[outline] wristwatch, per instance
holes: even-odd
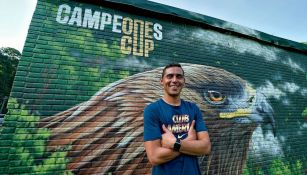
[[[175,151],[179,151],[181,146],[181,143],[179,138],[176,138],[176,142],[174,143],[173,150]]]

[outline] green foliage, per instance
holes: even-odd
[[[286,160],[280,159],[276,159],[272,161],[272,162],[267,169],[263,166],[255,166],[251,164],[247,164],[247,165],[243,170],[243,175],[262,175],[266,174],[283,175],[300,175],[304,174],[304,170],[303,163],[299,160],[297,160],[293,163],[290,162]]]
[[[258,167],[254,170],[250,169],[247,167],[246,166],[243,170],[243,175],[265,175],[265,174],[261,168],[259,167]]]
[[[46,149],[46,142],[50,135],[50,131],[45,128],[38,128],[37,125],[39,121],[40,117],[31,115],[25,108],[24,105],[19,105],[15,99],[9,99],[9,107],[10,109],[5,119],[6,120],[2,129],[0,137],[0,148],[5,146],[6,152],[8,153],[5,157],[8,162],[5,168],[4,172],[15,174],[19,174],[24,173],[29,174],[33,173],[46,174],[73,174],[66,170],[66,165],[68,161],[66,157],[68,148],[64,150],[53,152],[48,152]],[[14,130],[11,129],[11,125],[12,121],[15,126]]]
[[[303,112],[302,111],[302,116],[305,117],[307,117],[307,106]]]
[[[20,58],[21,55],[19,51],[13,48],[8,47],[2,48],[4,47],[0,48],[0,52],[4,55],[14,59],[20,59]]]
[[[271,165],[269,169],[269,172],[277,175],[290,175],[291,173],[291,171],[289,165],[283,162],[282,160],[278,159],[279,160],[274,160]]]
[[[275,160],[274,160],[271,165],[269,171],[270,174],[281,175],[299,175],[304,174],[304,172],[303,163],[299,160],[293,163],[285,162],[279,159]]]
[[[31,38],[28,39],[25,45],[23,56],[19,66],[20,68],[16,76],[17,82],[21,83],[31,84],[32,88],[36,88],[36,91],[27,91],[23,98],[22,103],[30,109],[32,114],[40,116],[48,116],[60,111],[63,111],[75,105],[88,99],[103,87],[113,82],[130,75],[130,70],[122,70],[130,68],[122,64],[124,56],[120,51],[119,44],[120,40],[111,36],[106,37],[96,32],[98,31],[82,28],[78,28],[78,30],[71,30],[70,25],[59,25],[56,21],[47,19],[36,19],[34,15],[34,19],[30,25],[37,26],[43,24],[46,28],[54,30],[57,34],[55,37],[53,32],[41,34],[35,41],[35,45],[27,44],[33,42]],[[32,108],[32,106],[47,105],[50,98],[51,93],[53,99],[69,101],[63,105],[59,105],[51,111],[45,108]],[[16,89],[16,93],[12,93],[13,98],[19,98],[20,93],[17,90],[23,89],[17,84],[13,87]],[[59,6],[53,3],[49,6],[55,11],[48,11],[52,16]],[[35,98],[34,101],[27,97]],[[62,31],[69,31],[69,33]]]
[[[0,98],[2,98],[5,96],[9,96],[13,82],[17,67],[19,60],[21,56],[20,52],[17,50],[16,49],[7,47],[8,48],[0,48]]]

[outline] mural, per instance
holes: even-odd
[[[143,110],[146,105],[159,99],[163,90],[160,84],[161,73],[163,68],[137,74],[111,84],[103,88],[89,100],[54,116],[45,118],[41,122],[40,127],[52,128],[52,133],[48,145],[49,150],[63,149],[63,147],[72,146],[68,153],[71,160],[67,167],[77,174],[89,174],[113,172],[134,173],[144,172],[151,173],[143,146]],[[200,158],[204,174],[224,174],[230,172],[241,174],[245,163],[252,134],[259,123],[266,123],[274,127],[273,111],[262,94],[253,89],[246,81],[224,70],[213,67],[191,64],[183,64],[186,77],[186,85],[182,97],[199,105],[207,124],[212,144],[212,153],[207,157]]]
[[[149,174],[151,169],[143,148],[143,110],[146,105],[160,98],[163,94],[159,81],[162,69],[166,64],[174,62],[182,63],[186,76],[186,84],[182,98],[194,102],[200,107],[209,130],[212,146],[212,152],[209,156],[199,157],[202,174],[241,174],[245,175],[278,174],[306,174],[307,97],[306,78],[306,64],[307,56],[304,52],[243,36],[227,32],[228,27],[234,25],[224,21],[212,20],[212,24],[195,23],[188,20],[200,15],[185,12],[187,19],[163,18],[156,14],[151,14],[139,9],[138,14],[121,7],[122,3],[117,6],[93,4],[67,0],[51,1],[39,0],[33,17],[8,104],[9,111],[0,130],[0,174]],[[263,33],[236,26],[237,33],[249,33],[253,36],[259,36]],[[215,22],[224,27],[218,30],[213,27]],[[170,8],[158,4],[158,7]]]

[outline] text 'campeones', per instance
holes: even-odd
[[[61,4],[58,8],[56,19],[57,23],[68,25],[87,28],[92,29],[102,30],[103,31],[110,30],[111,32],[123,34],[120,40],[120,47],[121,53],[129,55],[132,54],[136,56],[141,56],[148,57],[150,53],[155,49],[154,40],[162,40],[163,38],[162,27],[159,23],[155,23],[138,19],[133,19],[129,17],[124,17],[120,15],[107,13],[106,12],[96,11],[93,12],[92,9],[87,8],[83,9],[80,7],[72,7],[66,4]]]

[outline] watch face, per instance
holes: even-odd
[[[180,139],[179,141],[178,137],[175,143],[173,148],[175,151],[179,151],[179,150],[181,146]]]

